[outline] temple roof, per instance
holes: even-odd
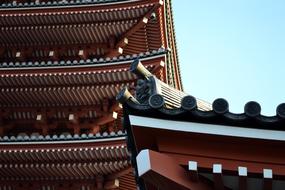
[[[0,49],[0,55],[2,54],[3,60],[19,59],[37,60],[36,58],[43,60],[50,59],[54,56],[59,56],[66,59],[71,57],[86,56],[93,58],[106,57],[111,57],[122,54],[127,55],[143,52],[151,51],[165,45],[163,41],[163,29],[161,24],[163,17],[159,9],[164,3],[157,0],[152,1],[125,1],[114,3],[104,3],[100,0],[100,7],[96,3],[90,2],[90,6],[57,6],[51,9],[40,8],[30,9],[0,9],[0,40],[1,44]],[[153,18],[152,14],[158,15]],[[82,51],[82,54],[78,52]]]
[[[2,70],[9,69],[37,68],[68,67],[103,66],[100,64],[117,63],[130,58],[139,56],[146,57],[152,54],[157,54],[156,50],[162,47],[171,51],[166,55],[165,76],[163,80],[168,84],[177,88],[182,89],[179,67],[178,63],[172,17],[171,1],[167,0],[152,0],[148,1],[144,0],[133,1],[127,0],[118,1],[114,0],[99,1],[95,0],[45,1],[29,1],[29,3],[24,1],[14,1],[10,4],[8,0],[1,4],[0,11],[0,61]]]
[[[132,86],[136,77],[128,71],[128,67],[129,63],[136,59],[140,58],[151,72],[158,73],[162,67],[160,67],[161,61],[164,61],[167,51],[163,49],[153,51],[139,54],[135,54],[131,56],[124,56],[95,60],[68,61],[54,62],[29,62],[15,63],[11,62],[8,64],[2,62],[0,70],[0,84],[1,90],[0,105],[3,107],[10,107],[53,106],[61,105],[62,106],[70,106],[91,105],[100,104],[104,98],[113,99],[122,87],[126,85]]]
[[[141,102],[141,95],[140,91],[141,87],[137,87],[136,97],[132,97],[129,93],[126,97],[127,91],[126,89],[122,90],[118,97],[118,99],[125,103],[130,114],[172,120],[176,120],[193,122],[217,124],[247,127],[280,130],[285,130],[284,126],[285,122],[285,103],[281,103],[276,109],[276,115],[272,116],[261,115],[261,106],[256,101],[251,101],[245,104],[243,113],[233,113],[229,111],[229,103],[224,98],[218,98],[211,104],[206,103],[192,96],[180,91],[178,91],[160,81],[150,74],[143,74],[135,70],[135,73],[143,79],[140,83],[146,82],[150,89],[160,89],[158,90],[149,90],[147,96],[146,94]],[[201,103],[205,107],[201,110]],[[131,66],[134,67],[135,63]]]
[[[77,134],[63,133],[59,135],[40,135],[39,133],[35,133],[30,135],[28,135],[25,133],[18,134],[17,136],[6,136],[0,137],[0,145],[9,144],[22,144],[25,142],[29,142],[29,144],[43,144],[51,142],[61,144],[69,143],[67,144],[78,143],[98,142],[105,141],[103,142],[116,140],[120,139],[121,140],[125,139],[126,133],[122,131],[117,131],[119,132],[112,132],[108,133],[108,132],[93,134],[92,133],[86,134],[84,133],[79,135]]]
[[[51,68],[57,68],[64,67],[68,66],[68,68],[79,67],[100,67],[108,65],[116,65],[124,63],[130,63],[135,59],[141,59],[154,58],[158,56],[166,54],[169,51],[163,48],[158,48],[160,49],[144,52],[142,52],[138,54],[126,55],[117,56],[113,57],[99,58],[89,59],[71,60],[51,61],[53,60],[45,61],[18,61],[4,62],[0,62],[0,71],[3,70],[13,69],[13,70],[18,68],[23,69],[28,68],[32,69]]]
[[[272,116],[261,115],[261,106],[257,102],[253,101],[248,102],[244,107],[244,113],[233,113],[229,111],[228,102],[224,99],[219,98],[214,101],[212,105],[214,110],[207,111],[199,110],[197,106],[197,100],[192,96],[185,96],[181,101],[181,107],[177,108],[167,108],[163,102],[164,100],[163,96],[156,95],[156,96],[149,99],[149,104],[140,105],[132,102],[128,102],[125,104],[130,112],[130,113],[148,117],[156,117],[165,119],[185,121],[193,122],[206,123],[227,125],[247,127],[280,130],[284,131],[285,117],[285,104],[283,103],[279,105],[276,109],[276,115]],[[156,102],[154,103],[154,98],[156,98]]]
[[[122,56],[108,59],[73,61],[73,65],[68,61],[66,66],[63,60],[60,65],[56,62],[50,62],[39,65],[35,62],[30,62],[27,67],[23,66],[18,67],[12,63],[0,68],[0,104],[1,108],[0,119],[2,126],[2,137],[6,135],[11,137],[4,137],[3,140],[9,142],[14,142],[23,140],[32,141],[55,141],[67,139],[68,140],[76,140],[79,136],[61,135],[62,132],[73,134],[77,134],[86,133],[82,137],[92,139],[97,132],[114,131],[120,130],[121,124],[115,120],[120,117],[121,106],[115,102],[115,97],[124,86],[134,87],[136,76],[130,72],[128,68],[130,63],[136,59],[140,59],[148,70],[161,78],[165,76],[164,63],[168,51],[162,48],[151,52],[142,53],[129,56]],[[42,135],[30,137],[26,135],[21,137],[17,134],[25,132],[26,129],[28,134],[35,133],[39,133]],[[111,122],[115,122],[114,126]]]
[[[54,137],[41,139],[37,137],[26,139],[26,137],[14,139],[10,138],[0,142],[0,181],[4,179],[9,180],[48,180],[55,179],[59,180],[82,179],[94,179],[95,176],[102,175],[106,176],[126,170],[130,169],[130,163],[128,159],[129,155],[125,142],[125,134],[121,132],[115,134],[97,135],[97,137],[88,135],[81,135],[81,137],[72,136],[68,138],[59,137],[58,139]]]
[[[38,1],[22,2],[18,2],[2,3],[0,6],[1,9],[6,8],[10,9],[15,8],[23,8],[30,7],[28,8],[37,7],[43,7],[41,8],[48,7],[63,7],[68,5],[69,6],[88,5],[96,5],[113,4],[117,4],[130,2],[130,0],[51,0],[47,1]]]
[[[256,101],[251,101],[245,104],[243,113],[233,113],[229,111],[229,103],[223,98],[216,99],[212,104],[203,101],[169,86],[158,79],[145,69],[138,59],[132,63],[130,70],[140,78],[137,82],[136,91],[133,96],[126,87],[118,94],[117,98],[124,106],[124,126],[127,131],[127,144],[132,156],[131,160],[136,172],[136,180],[141,189],[148,189],[154,185],[160,189],[198,189],[209,185],[208,189],[220,189],[216,186],[221,186],[221,189],[243,189],[243,187],[250,189],[261,189],[262,185],[265,187],[271,184],[274,188],[267,189],[282,189],[285,170],[282,150],[285,142],[285,103],[280,104],[276,109],[276,115],[272,116],[261,115],[261,107]],[[247,180],[242,184],[241,175]],[[252,179],[256,180],[253,184]]]

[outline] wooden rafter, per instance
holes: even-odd
[[[247,190],[247,168],[245,167],[238,167],[238,174],[239,178],[238,176],[239,180],[238,178],[239,182],[239,190]]]
[[[213,172],[214,184],[215,190],[224,190],[224,185],[222,175],[222,165],[220,164],[214,164],[213,167]]]
[[[115,189],[119,188],[119,182],[120,184],[119,179],[113,179],[111,180],[105,181],[104,185],[104,189],[107,190]]]
[[[162,0],[158,0],[153,8],[150,9],[136,24],[123,35],[120,38],[114,46],[114,48],[110,50],[110,51],[107,55],[106,53],[106,57],[115,57],[121,55],[119,54],[123,54],[123,50],[126,45],[127,47],[128,42],[128,38],[137,31],[147,24],[153,12],[154,12],[158,9],[163,5],[163,1]]]
[[[263,169],[263,190],[272,190],[272,185],[273,173],[271,169]]]

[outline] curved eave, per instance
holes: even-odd
[[[132,60],[139,59],[143,61],[146,61],[158,58],[165,57],[166,52],[168,51],[164,49],[160,49],[158,50],[154,50],[151,52],[149,52],[137,54],[122,56],[111,58],[105,58],[97,59],[89,60],[91,59],[76,61],[78,60],[68,61],[59,61],[50,62],[52,61],[44,62],[13,62],[7,63],[5,62],[0,64],[0,74],[2,72],[1,71],[18,70],[30,70],[51,69],[55,69],[62,68],[60,69],[75,68],[97,68],[102,69],[109,68],[113,68],[116,66],[120,67],[121,65],[125,65],[129,64],[134,61]]]
[[[0,11],[22,10],[26,10],[31,11],[29,10],[46,9],[55,9],[74,8],[97,7],[114,6],[125,6],[129,4],[136,4],[142,0],[107,0],[101,1],[95,0],[91,1],[77,0],[78,1],[67,2],[69,1],[62,2],[58,2],[54,1],[54,2],[49,4],[45,2],[33,3],[21,3],[11,4],[13,3],[2,4],[0,7]]]
[[[49,67],[29,67],[25,69],[20,68],[16,69],[8,68],[0,70],[0,84],[1,88],[0,93],[0,104],[4,107],[28,107],[32,106],[39,107],[74,106],[90,106],[100,104],[104,98],[113,99],[124,86],[134,86],[136,76],[129,72],[128,69],[130,63],[138,57],[132,57],[128,60],[115,62],[111,64],[107,63],[99,65],[78,65],[72,68],[67,66]],[[164,53],[153,56],[151,56],[141,59],[145,65],[151,72],[156,73],[161,69],[160,65],[161,61],[164,61],[165,55]]]
[[[13,137],[15,136],[5,136],[0,139],[0,146],[5,145],[33,145],[31,146],[38,145],[66,145],[79,144],[106,143],[110,142],[111,143],[117,141],[124,141],[126,133],[120,131],[116,133],[113,132],[109,134],[105,132],[105,133],[101,134],[99,133],[95,135],[91,134],[88,135],[84,134],[80,135],[80,136],[76,134],[74,135],[62,135],[56,136],[58,135],[49,136],[51,135],[44,136],[40,135],[38,136],[30,135],[32,136],[27,136],[29,135]]]
[[[251,115],[246,111],[243,113],[232,113],[228,111],[228,110],[220,114],[214,106],[213,110],[207,111],[203,111],[196,107],[190,110],[184,109],[182,105],[180,108],[172,109],[166,108],[165,106],[156,109],[149,105],[148,104],[144,105],[136,104],[132,102],[128,101],[124,106],[128,109],[130,113],[135,115],[142,116],[159,118],[164,119],[168,119],[180,121],[184,121],[200,123],[213,124],[234,126],[241,127],[247,127],[261,129],[276,130],[283,131],[285,130],[284,126],[285,122],[284,112],[280,109],[280,111],[278,114],[278,108],[275,116],[266,116],[259,113],[255,115]],[[284,104],[279,104],[282,105],[284,108]]]

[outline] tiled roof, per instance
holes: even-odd
[[[203,108],[198,105],[204,102],[196,98],[183,92],[174,89],[156,78],[143,67],[138,60],[132,63],[131,69],[139,78],[134,96],[125,88],[118,94],[117,99],[123,104],[124,110],[124,126],[127,131],[127,141],[128,149],[131,153],[131,162],[136,171],[135,174],[137,183],[141,190],[146,189],[143,179],[138,177],[138,170],[136,157],[140,151],[134,135],[134,128],[131,126],[137,124],[132,124],[131,118],[141,118],[141,128],[147,127],[152,132],[156,129],[161,130],[165,129],[168,130],[170,125],[172,130],[176,132],[180,130],[178,125],[182,123],[186,124],[183,129],[190,127],[194,123],[215,124],[213,125],[204,125],[207,126],[209,131],[216,131],[219,125],[224,127],[219,129],[231,128],[235,130],[235,137],[251,138],[253,137],[256,139],[260,138],[268,140],[279,140],[265,137],[268,130],[268,133],[281,134],[285,132],[285,103],[281,103],[276,109],[276,116],[266,116],[261,114],[261,107],[256,101],[251,101],[245,104],[243,113],[233,113],[229,111],[229,103],[223,98],[216,99],[212,104],[205,103]],[[257,137],[253,134],[249,134],[249,136],[242,136],[240,130],[243,130],[247,132],[257,131],[261,131],[261,135]],[[157,128],[153,127],[162,121],[162,124]],[[198,132],[188,131],[197,134],[203,130],[197,130]],[[185,122],[173,122],[169,120],[180,121],[187,121]],[[217,134],[217,132],[207,133],[205,134]],[[151,125],[155,120],[157,121],[153,126]],[[228,136],[234,136],[231,132]],[[166,124],[172,122],[168,127]],[[198,125],[198,127],[203,127],[203,125]],[[224,133],[218,134],[223,136]],[[141,146],[142,149],[147,147]],[[160,136],[162,140],[164,138]]]
[[[119,132],[115,132],[107,133],[108,132],[93,134],[80,134],[82,135],[75,134],[73,135],[68,133],[64,133],[59,135],[48,135],[44,136],[39,134],[33,134],[29,135],[25,134],[19,134],[16,136],[8,136],[0,137],[0,144],[13,142],[15,143],[20,142],[18,143],[29,142],[33,142],[37,143],[44,142],[52,142],[65,143],[77,141],[80,142],[87,141],[85,142],[90,141],[104,139],[104,141],[109,140],[120,137],[125,137],[126,133],[122,131],[117,131]]]
[[[128,93],[127,89],[122,90],[120,94],[116,97],[126,106],[130,113],[137,115],[175,120],[189,121],[194,122],[219,124],[246,127],[281,130],[285,130],[284,126],[285,122],[285,103],[280,104],[276,109],[276,116],[266,116],[261,114],[261,107],[256,101],[251,101],[245,104],[243,113],[233,113],[229,111],[229,104],[225,99],[221,98],[215,100],[210,108],[210,104],[206,103],[202,109],[199,105],[201,100],[180,91],[174,89],[157,79],[149,73],[145,74],[143,69],[136,66],[138,64],[134,62],[131,69],[141,77],[140,81],[138,81],[138,85],[135,97]],[[139,92],[143,90],[143,93]]]
[[[113,99],[123,86],[128,85],[133,85],[135,78],[128,70],[129,63],[138,58],[144,61],[147,68],[153,71],[160,62],[160,59],[164,59],[167,50],[161,48],[158,50],[130,56],[110,58],[95,60],[68,61],[56,62],[42,62],[40,65],[39,62],[22,62],[22,65],[18,62],[14,63],[12,62],[8,64],[2,62],[2,68],[0,68],[0,87],[3,87],[0,91],[0,104],[4,107],[14,106],[18,107],[29,106],[43,107],[52,106],[67,106],[90,105],[100,104],[103,98],[108,98]],[[39,72],[34,72],[36,70]]]
[[[156,95],[149,98],[149,104],[142,105],[127,101],[125,105],[126,105],[128,109],[132,113],[149,117],[157,117],[166,119],[187,121],[203,123],[207,123],[227,125],[246,127],[259,128],[264,129],[285,130],[284,126],[285,122],[285,103],[280,104],[276,109],[276,115],[272,116],[266,116],[261,114],[261,107],[256,101],[251,101],[245,104],[243,113],[233,113],[229,111],[229,107],[228,102],[224,99],[220,98],[215,100],[212,105],[213,109],[208,111],[199,110],[197,106],[197,100],[192,96],[185,96],[181,101],[181,107],[177,108],[167,108],[164,103],[164,97],[160,95]]]
[[[167,50],[163,48],[159,48],[161,49],[150,51],[152,52],[148,52],[137,54],[122,56],[115,57],[111,58],[107,57],[108,58],[104,58],[96,59],[98,58],[83,60],[73,60],[63,61],[65,60],[59,61],[46,61],[36,62],[38,61],[32,62],[33,61],[25,62],[26,61],[20,62],[4,62],[0,63],[0,69],[11,68],[39,68],[58,67],[67,66],[71,67],[86,66],[101,66],[107,64],[117,64],[121,62],[131,61],[132,60],[137,59],[141,59],[151,57],[158,55],[161,55],[167,53]]]
[[[0,142],[0,180],[6,179],[7,180],[53,180],[88,179],[94,179],[95,176],[102,175],[107,175],[127,170],[130,166],[129,157],[129,153],[125,144],[125,135],[122,131],[115,134],[106,134],[95,136],[86,135],[76,136],[67,135],[67,137],[57,137],[55,136],[47,138],[47,136],[43,138],[32,138],[36,135],[24,136],[24,139],[16,138],[16,140],[10,137],[10,142]]]
[[[48,1],[40,1],[22,2],[16,2],[16,1],[12,3],[2,3],[0,6],[0,8],[17,8],[34,7],[49,7],[58,6],[77,5],[88,5],[92,4],[94,5],[98,4],[115,3],[119,3],[128,1],[130,0],[52,0]]]

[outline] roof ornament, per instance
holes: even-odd
[[[142,79],[146,79],[149,80],[149,78],[153,76],[152,73],[149,72],[143,65],[139,59],[137,59],[133,61],[130,68],[130,71],[135,74],[140,78]]]
[[[132,95],[127,88],[128,87],[124,87],[119,93],[116,97],[117,98],[115,99],[121,103],[125,103],[126,101],[130,101],[134,103],[139,104],[139,103],[135,97],[133,96]]]
[[[149,99],[152,94],[154,94],[154,86],[155,86],[154,82],[154,78],[153,74],[148,71],[143,65],[139,59],[137,59],[133,61],[130,67],[130,71],[135,74],[136,74],[138,78],[139,78],[137,82],[135,96],[139,103],[140,102],[142,104],[147,104]]]
[[[135,97],[131,96],[129,92],[128,92],[126,88],[121,91],[117,97],[120,103],[124,103],[131,98],[131,102],[136,103],[142,105],[147,105],[154,109],[169,108],[179,109],[181,108],[188,111],[193,110],[199,107],[198,105],[201,105],[201,101],[192,96],[188,96],[187,94],[172,87],[156,78],[156,76],[151,73],[144,66],[139,59],[135,59],[132,63],[130,67],[130,71],[135,74],[136,74],[138,78],[135,90]],[[228,106],[227,105],[225,109],[228,110]],[[224,108],[220,108],[223,112]],[[208,108],[204,110],[209,110]],[[223,102],[220,103],[223,104]]]

